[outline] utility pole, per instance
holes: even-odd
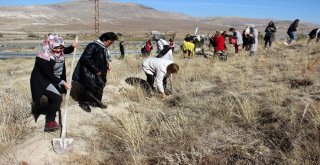
[[[122,29],[123,27],[122,32],[122,40],[123,42],[124,30],[124,23],[123,25]]]
[[[94,0],[95,4],[95,21],[94,25],[95,31],[95,37],[97,38],[99,35],[99,0]]]

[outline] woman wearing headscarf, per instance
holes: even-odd
[[[265,49],[267,49],[267,45],[269,44],[269,48],[271,48],[272,42],[273,41],[275,40],[275,34],[274,34],[276,31],[276,26],[275,26],[273,21],[270,21],[268,25],[265,30],[265,38],[264,36],[265,44]]]
[[[72,46],[65,48],[65,44],[63,38],[56,34],[50,34],[44,41],[42,47],[40,51],[37,55],[35,60],[35,64],[32,72],[30,81],[33,104],[34,104],[32,111],[36,121],[40,114],[45,114],[45,132],[54,131],[60,128],[60,126],[55,120],[57,111],[60,111],[60,108],[62,100],[62,94],[66,92],[66,91],[72,87],[66,81],[66,71],[64,54],[68,54],[73,52],[74,47]],[[44,106],[43,101],[44,95],[48,98],[47,102]]]

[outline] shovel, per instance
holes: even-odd
[[[69,150],[71,145],[72,145],[73,139],[74,138],[66,138],[66,129],[67,123],[68,105],[70,93],[70,90],[67,90],[66,97],[64,113],[63,117],[62,126],[62,130],[61,137],[59,138],[53,138],[52,141],[53,150],[58,154],[62,155],[63,154]],[[71,82],[72,80],[73,69],[76,52],[76,48],[74,48],[73,56],[70,73],[68,82]],[[78,42],[78,38],[76,35],[75,40],[76,44]]]

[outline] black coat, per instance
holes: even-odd
[[[295,20],[290,26],[289,25],[288,32],[293,32],[297,31],[297,27],[298,27],[299,20]]]
[[[318,28],[314,29],[308,34],[312,40],[314,38],[317,36],[319,37],[320,36],[320,32],[319,31],[317,35],[317,33],[318,29],[316,29]]]
[[[79,83],[87,89],[94,89],[98,87],[101,91],[104,87],[107,80],[106,78],[107,74],[107,69],[109,65],[109,56],[107,56],[107,50],[104,46],[100,44],[95,41],[88,44],[82,55],[79,60],[73,74],[72,80],[77,82]],[[98,72],[102,72],[100,76],[96,76]]]
[[[53,67],[54,67],[56,63],[54,60],[50,59],[50,61],[37,57],[36,56],[35,63],[33,70],[31,74],[30,83],[31,89],[32,99],[35,105],[36,111],[40,105],[40,99],[41,97],[44,93],[49,84],[51,84],[55,86],[62,93],[66,90],[60,90],[59,84],[62,80],[66,81],[66,71],[65,64],[64,62],[63,71],[61,77],[59,78],[54,75],[54,72]],[[74,49],[72,46],[71,46],[64,49],[64,53],[67,54],[72,53]]]
[[[264,40],[266,41],[270,41],[268,40],[273,41],[275,40],[275,36],[274,34],[276,31],[276,26],[274,24],[270,24],[266,27],[265,32],[266,32],[265,35]]]

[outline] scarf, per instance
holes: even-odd
[[[94,42],[103,48],[104,48],[106,57],[109,62],[112,62],[112,59],[110,55],[109,56],[109,52],[108,49],[107,49],[102,41],[98,39],[99,40],[95,40]]]
[[[60,53],[54,53],[53,50],[56,47],[61,46],[65,47],[65,44],[63,38],[56,34],[50,34],[44,41],[42,47],[40,51],[37,55],[37,57],[44,59],[48,61],[51,59],[55,60],[55,61],[60,63],[64,61],[64,54],[62,50]]]

